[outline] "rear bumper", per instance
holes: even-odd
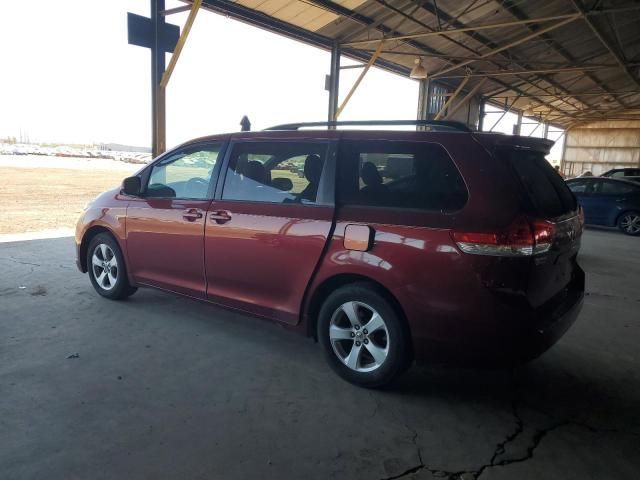
[[[576,320],[583,306],[585,279],[583,270],[577,267],[572,280],[568,286],[543,306],[537,309],[503,304],[490,314],[483,316],[487,319],[482,324],[482,329],[478,329],[477,323],[472,326],[465,335],[465,323],[473,323],[460,318],[457,330],[459,334],[453,341],[436,341],[426,338],[414,339],[414,353],[416,360],[462,365],[505,366],[527,362],[541,355],[556,343],[569,329]]]

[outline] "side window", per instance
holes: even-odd
[[[466,203],[468,194],[464,182],[453,162],[442,146],[430,143],[404,142],[371,142],[343,141],[340,150],[338,181],[338,193],[340,202],[344,204],[436,210],[458,210]]]
[[[588,192],[589,188],[589,182],[585,181],[574,181],[576,182],[571,182],[567,183],[568,188],[574,193],[584,193]]]
[[[621,178],[625,176],[625,171],[623,170],[618,170],[620,171],[615,171],[610,175],[608,176],[611,178]]]
[[[599,193],[606,195],[621,195],[630,193],[635,190],[632,185],[628,185],[623,182],[604,181],[600,182],[599,189],[598,188]]]
[[[317,197],[328,148],[327,143],[311,142],[248,142],[234,144],[230,157],[222,194],[222,199],[274,203],[292,203],[313,204],[317,202]]]
[[[178,198],[191,199],[207,199],[209,195],[209,187],[213,172],[217,164],[219,153],[221,149],[221,144],[211,144],[211,145],[191,147],[174,153],[154,165],[151,172],[145,193],[146,197]]]

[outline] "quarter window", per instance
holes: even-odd
[[[341,145],[338,165],[339,201],[344,204],[436,210],[458,210],[467,202],[467,191],[461,176],[444,148],[438,144],[410,142],[345,142]]]
[[[318,192],[321,182],[326,157],[327,143],[297,142],[247,142],[234,145],[229,160],[229,165],[224,183],[222,198],[229,200],[240,200],[257,202],[314,204],[318,202]]]
[[[146,197],[178,198],[189,199],[207,199],[209,195],[209,188],[213,172],[217,164],[221,145],[212,145],[192,147],[172,154],[156,163],[153,167],[145,194]]]

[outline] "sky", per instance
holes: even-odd
[[[66,0],[62,2],[31,0],[27,2],[6,2],[0,20],[0,41],[3,46],[0,81],[0,136],[19,135],[20,129],[27,132],[32,141],[83,142],[112,142],[149,146],[151,133],[150,53],[148,49],[127,44],[126,11],[149,16],[149,0]],[[167,145],[171,146],[201,135],[238,130],[241,117],[247,114],[255,129],[296,121],[326,120],[329,93],[324,90],[325,75],[329,73],[329,53],[206,11],[200,11],[167,89]],[[415,118],[418,82],[372,68],[340,119],[395,118]],[[358,76],[358,68],[341,71],[342,95]],[[170,15],[168,22],[183,26],[188,13]],[[183,4],[168,0],[167,7]]]
[[[4,2],[0,19],[0,43],[3,47],[0,59],[0,137],[27,134],[32,142],[87,143],[110,142],[149,147],[151,139],[150,51],[145,48],[127,45],[127,11],[146,16],[150,13],[148,0],[67,0],[63,1],[31,0]],[[330,53],[206,11],[200,11],[167,88],[167,144],[169,148],[189,139],[204,135],[238,130],[241,117],[248,114],[254,130],[288,122],[326,120],[329,93],[324,90],[325,75],[329,73]],[[419,83],[372,67],[342,114],[341,120],[415,118]],[[341,100],[358,76],[360,69],[341,70]],[[168,22],[183,26],[187,17],[187,12],[168,17]],[[495,131],[511,132],[508,114]],[[167,8],[184,4],[174,0],[167,0]],[[353,63],[343,58],[343,64]]]

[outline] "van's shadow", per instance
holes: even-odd
[[[616,363],[608,362],[565,344],[560,344],[538,359],[528,364],[509,369],[490,369],[416,366],[395,384],[393,392],[398,395],[422,398],[440,396],[452,402],[467,403],[511,404],[520,409],[529,409],[546,415],[557,422],[573,422],[597,429],[626,431],[640,435],[640,373],[622,370]]]

